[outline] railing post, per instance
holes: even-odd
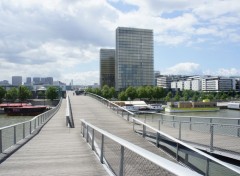
[[[160,135],[157,131],[156,136],[156,147],[159,147],[159,135]]]
[[[14,144],[16,144],[16,137],[17,139],[16,134],[16,126],[14,126]]]
[[[119,176],[123,176],[124,174],[124,166],[123,168],[124,164],[124,146],[121,145],[121,150],[120,163]]]
[[[92,150],[94,150],[94,136],[95,138],[94,134],[95,132],[93,128],[92,130]]]
[[[86,140],[88,144],[89,141],[89,135],[88,130],[89,132],[89,126],[87,124],[86,130],[87,134],[86,135]]]
[[[206,160],[207,164],[206,162],[206,170],[205,173],[206,171],[205,176],[209,176],[209,166],[210,162],[208,158]]]
[[[143,123],[143,130],[142,137],[145,138],[146,134],[146,127]]]
[[[180,119],[179,124],[179,138],[177,139],[181,140],[181,128],[182,124],[181,126],[182,123]]]
[[[210,124],[210,136],[211,134],[210,139],[210,152],[214,151],[213,150],[213,140],[214,128],[213,124]]]
[[[172,116],[173,122],[173,126],[175,129],[175,118],[176,117]]]
[[[29,130],[29,134],[31,134],[32,130],[32,121],[30,121]]]
[[[2,140],[3,140],[2,135],[2,130],[0,130],[0,153],[4,152],[3,151],[2,144],[3,143]]]
[[[238,132],[237,136],[240,137],[240,127],[238,127]],[[240,118],[238,121],[238,125],[240,126]]]
[[[177,143],[176,148],[176,159],[178,162],[179,158],[178,154],[179,152],[179,143]]]
[[[158,123],[158,129],[160,132],[160,121],[162,120],[159,120]]]
[[[189,122],[190,120],[189,128],[191,132],[192,129],[192,119],[190,116]]]
[[[25,123],[23,123],[23,140],[25,137]]]
[[[135,133],[135,119],[133,119],[133,130]]]
[[[127,121],[129,121],[129,113],[127,111]]]
[[[103,154],[104,150],[104,135],[102,134],[101,147],[100,161],[103,165],[103,158],[104,152]]]

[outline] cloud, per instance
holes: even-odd
[[[215,71],[207,70],[203,72],[205,75],[209,75],[222,76],[239,76],[240,74],[240,69],[232,68],[227,69],[225,68],[219,68],[219,69]]]
[[[162,74],[179,75],[190,75],[199,74],[200,72],[200,65],[196,63],[186,62],[184,63],[179,63],[173,66],[168,68],[162,72]]]

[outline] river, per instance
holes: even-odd
[[[22,122],[27,121],[33,118],[35,116],[9,116],[5,114],[0,114],[0,128],[2,127],[11,125]]]

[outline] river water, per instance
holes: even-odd
[[[0,128],[2,127],[11,125],[22,122],[27,121],[33,118],[35,116],[9,116],[5,114],[0,114]]]
[[[194,112],[178,113],[164,113],[167,114],[182,116],[191,116],[208,117],[215,117],[232,118],[240,118],[240,110],[233,110],[225,109],[221,109],[221,110],[214,112]]]

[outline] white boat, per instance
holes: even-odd
[[[240,110],[240,102],[229,102],[228,104],[228,108],[231,109],[235,109]]]
[[[163,110],[163,108],[161,104],[148,104],[148,108],[151,110],[153,110],[159,112]]]

